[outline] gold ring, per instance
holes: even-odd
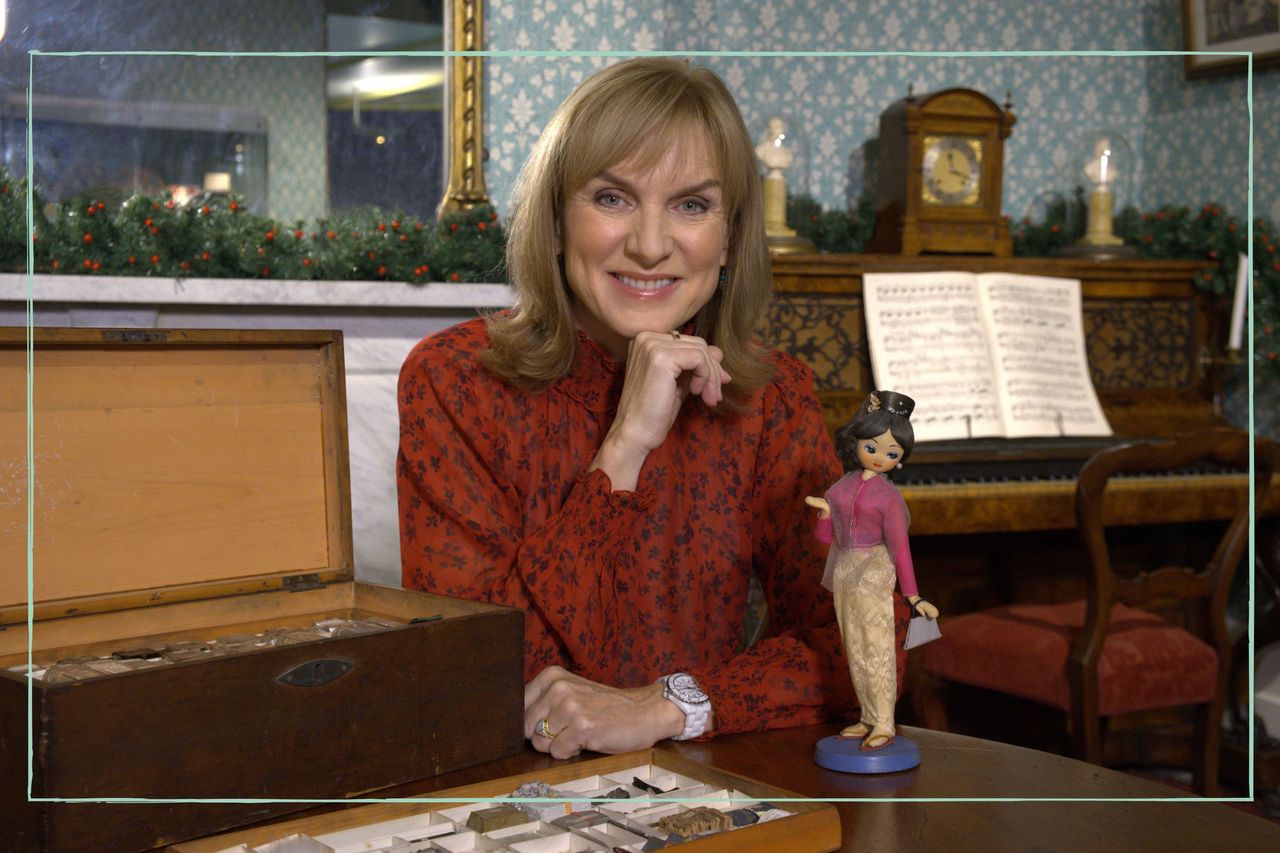
[[[672,330],[670,333],[673,339],[678,341],[681,340],[681,336],[678,330]]]
[[[537,723],[535,728],[535,732],[549,741],[553,741],[558,735],[551,730],[549,721],[545,718],[541,718]]]

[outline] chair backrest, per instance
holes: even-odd
[[[1208,563],[1202,567],[1170,566],[1120,579],[1113,570],[1105,535],[1104,496],[1107,480],[1118,474],[1171,472],[1208,461],[1240,471],[1248,470],[1251,445],[1249,433],[1233,428],[1217,427],[1155,441],[1122,445],[1096,453],[1081,470],[1076,489],[1075,504],[1078,528],[1092,568],[1086,621],[1072,657],[1078,665],[1092,666],[1100,655],[1112,605],[1117,601],[1135,605],[1160,599],[1204,600],[1209,642],[1218,650],[1220,662],[1229,655],[1230,643],[1225,621],[1226,603],[1231,581],[1248,543],[1251,505],[1247,488],[1242,484],[1232,516]],[[1266,501],[1275,474],[1280,471],[1280,445],[1266,438],[1252,442],[1255,463],[1253,484],[1254,504],[1260,512]]]

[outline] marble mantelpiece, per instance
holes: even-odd
[[[33,323],[38,326],[161,328],[337,329],[344,333],[354,544],[357,578],[398,586],[400,571],[394,464],[398,434],[395,392],[399,368],[407,352],[422,337],[453,324],[512,303],[512,292],[506,285],[378,282],[141,278],[0,274],[0,325],[21,326],[26,324],[28,296],[32,299]]]

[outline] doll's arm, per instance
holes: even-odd
[[[814,525],[813,536],[819,542],[829,545],[833,540],[834,526],[829,503],[823,498],[807,496],[805,500],[806,505],[818,509],[819,513]]]

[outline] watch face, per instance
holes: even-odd
[[[677,673],[668,678],[666,685],[671,694],[681,701],[689,704],[698,705],[709,701],[709,697],[701,689],[691,675],[683,673]]]
[[[983,142],[976,138],[960,136],[924,136],[923,141],[922,178],[922,201],[927,204],[962,206],[976,206],[980,204],[980,180],[982,168]]]

